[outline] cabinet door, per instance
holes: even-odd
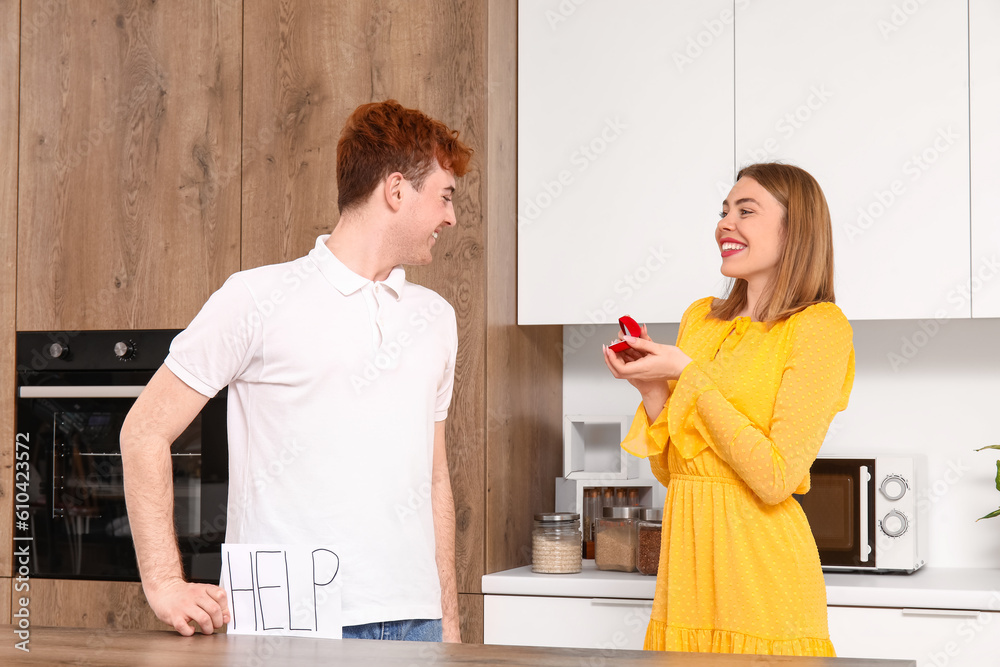
[[[972,317],[1000,317],[1000,222],[997,215],[997,185],[1000,181],[1000,126],[997,122],[997,114],[1000,107],[1000,40],[996,40],[996,32],[1000,24],[1000,4],[994,0],[970,0],[970,120],[975,139],[971,146],[972,210]]]
[[[157,328],[184,328],[214,290],[239,268],[242,11],[241,2],[189,0],[183,2],[114,4],[95,2],[50,3],[39,0],[21,2],[19,164],[16,322],[18,330]]]
[[[838,302],[850,319],[969,317],[970,221],[969,190],[968,16],[965,2],[923,3],[888,0],[850,0],[828,3],[776,0],[766,3],[736,3],[736,164],[778,160],[803,167],[815,176],[826,193],[833,220]]]
[[[484,609],[484,644],[609,649],[641,650],[652,608],[652,601],[630,600],[492,595],[486,595]]]
[[[848,658],[915,659],[918,667],[982,667],[986,665],[995,665],[1000,654],[1000,612],[948,610],[848,607],[831,607],[829,611],[830,636],[839,657]]]
[[[677,322],[688,304],[721,288],[720,261],[713,237],[720,203],[733,183],[733,6],[731,0],[677,3],[644,0],[626,3],[520,2],[518,24],[518,320],[519,324],[614,322],[626,312],[642,322]]]

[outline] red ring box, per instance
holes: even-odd
[[[626,314],[619,319],[620,328],[622,332],[630,336],[638,338],[642,333],[641,328],[635,320]],[[613,351],[618,352],[631,348],[627,342],[619,340],[609,345],[609,348]]]

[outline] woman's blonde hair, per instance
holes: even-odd
[[[782,224],[783,232],[783,245],[774,277],[766,287],[754,314],[760,321],[775,322],[784,319],[811,305],[822,302],[835,302],[833,248],[831,218],[825,197],[818,183],[809,173],[798,167],[775,163],[761,163],[745,167],[739,173],[737,179],[752,178],[771,194],[784,208]],[[710,315],[727,321],[734,318],[747,306],[747,282],[743,278],[731,281],[727,297],[713,301]]]

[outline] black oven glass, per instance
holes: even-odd
[[[175,331],[159,331],[18,333],[17,437],[29,445],[30,480],[27,530],[33,539],[31,577],[137,581],[139,576],[126,509],[119,435],[124,420],[136,396],[162,362]],[[221,565],[221,545],[224,540],[228,486],[225,391],[210,401],[171,447],[175,528],[186,576],[195,581],[217,582]],[[135,353],[123,361],[114,352],[114,344],[128,340]],[[70,351],[58,358],[51,349],[53,339],[64,342]]]

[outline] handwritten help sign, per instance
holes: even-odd
[[[264,634],[337,639],[342,638],[341,601],[341,585],[337,577],[340,570],[340,559],[331,547],[323,546],[240,544],[224,544],[222,548],[222,585],[228,597],[231,616],[226,632],[234,634]]]

